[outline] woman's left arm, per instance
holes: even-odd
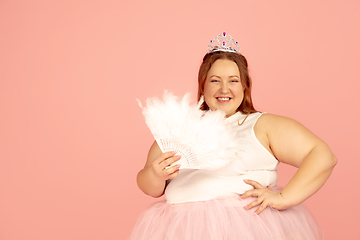
[[[301,203],[320,189],[329,177],[333,169],[337,162],[336,158],[326,143],[295,120],[279,116],[269,114],[265,114],[259,118],[255,127],[260,129],[260,131],[266,134],[270,150],[279,161],[299,168],[280,193],[275,193],[269,188],[265,188],[256,182],[250,180],[245,182],[252,185],[256,188],[247,192],[242,195],[242,198],[253,196],[257,196],[257,199],[248,205],[247,209],[260,205],[256,212],[258,214],[268,206],[280,210],[297,205]]]

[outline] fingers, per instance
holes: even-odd
[[[180,169],[180,164],[176,164],[172,165],[174,163],[178,161],[182,157],[178,155],[174,155],[177,153],[175,152],[166,152],[164,153],[163,153],[157,157],[152,164],[152,168],[155,174],[160,178],[165,180],[174,178],[178,175],[179,167]]]
[[[178,164],[167,168],[164,168],[162,171],[164,175],[171,175],[178,172],[179,168],[180,168],[180,164]]]
[[[256,196],[256,197],[260,195],[256,189],[252,190],[247,191],[240,196],[242,197],[240,198],[245,199],[252,196]]]
[[[155,168],[160,168],[160,170],[161,170],[169,166],[180,159],[181,157],[180,155],[176,155],[175,157],[176,152],[165,152],[158,156],[152,163]]]
[[[260,214],[267,206],[268,205],[264,204],[264,201],[260,206],[255,212],[256,214]]]
[[[170,167],[172,167],[172,164],[178,161],[180,161],[178,160],[182,157],[179,155],[175,155],[177,156],[172,156],[168,158],[167,158],[160,162],[161,167],[167,169]]]
[[[161,172],[164,174],[166,180],[167,179],[172,179],[178,176],[179,172],[180,164],[178,164],[171,166],[167,165],[167,163],[165,163],[165,168],[163,168]],[[180,158],[180,156],[175,156],[174,158],[173,156],[175,162],[179,160]],[[172,162],[169,164],[173,163],[173,161],[169,161]]]
[[[266,188],[262,187],[261,189],[256,189],[250,190],[242,194],[241,198],[244,199],[251,196],[255,197],[257,198],[244,207],[246,210],[259,206],[257,210],[255,212],[256,214],[260,214],[266,207],[270,207],[279,210],[284,210],[286,206],[283,198],[280,193],[274,192],[270,187],[266,187]]]
[[[267,205],[263,198],[259,197],[253,201],[249,204],[244,207],[245,210],[248,210],[253,208],[257,206],[259,206],[257,210],[255,212],[256,214],[260,214],[268,205],[268,203]]]
[[[255,181],[246,179],[243,181],[248,184],[253,186],[255,189],[247,191],[243,194],[241,196],[242,199],[244,199],[251,196],[255,196],[257,197],[263,192],[258,190],[264,189],[264,187],[259,183]]]
[[[166,152],[161,154],[155,159],[153,163],[155,164],[159,164],[165,160],[174,156],[175,156],[176,152],[174,151],[172,152]]]
[[[258,197],[259,198],[257,198],[249,204],[244,207],[244,209],[248,209],[247,210],[259,205],[262,204],[263,200]]]
[[[244,209],[248,210],[257,206],[259,206],[259,207],[255,212],[256,214],[260,214],[267,206],[267,204],[265,204],[263,196],[265,188],[259,183],[257,181],[245,179],[244,182],[248,184],[253,186],[256,189],[250,190],[241,195],[241,198],[244,199],[250,197],[250,196],[257,197],[256,199],[249,204],[244,207]]]
[[[256,181],[247,179],[245,179],[244,182],[255,187],[256,189],[260,189],[264,188],[261,184]]]
[[[171,168],[172,173],[170,173],[168,179],[173,179],[177,177],[179,173],[179,171],[180,165],[176,165],[168,169],[169,171]]]

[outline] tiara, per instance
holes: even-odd
[[[236,41],[229,35],[225,32],[222,32],[224,33],[218,35],[212,40],[210,40],[210,44],[208,46],[209,53],[219,51],[231,52],[238,53],[238,52],[240,49],[239,45],[238,47],[238,42]]]

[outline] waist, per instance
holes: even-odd
[[[183,169],[178,176],[169,183],[165,191],[165,196],[167,203],[176,203],[189,202],[204,201],[236,194],[242,194],[247,191],[253,189],[253,186],[247,184],[242,180],[248,179],[257,181],[263,186],[275,186],[277,181],[278,176],[276,170],[262,170],[250,171],[240,174],[228,176],[224,175],[224,176],[215,174],[210,170]]]

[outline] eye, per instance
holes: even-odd
[[[215,82],[215,83],[220,81],[216,79],[211,79],[210,82]]]
[[[232,80],[229,81],[231,82],[238,82],[240,81],[236,79],[232,79]]]

